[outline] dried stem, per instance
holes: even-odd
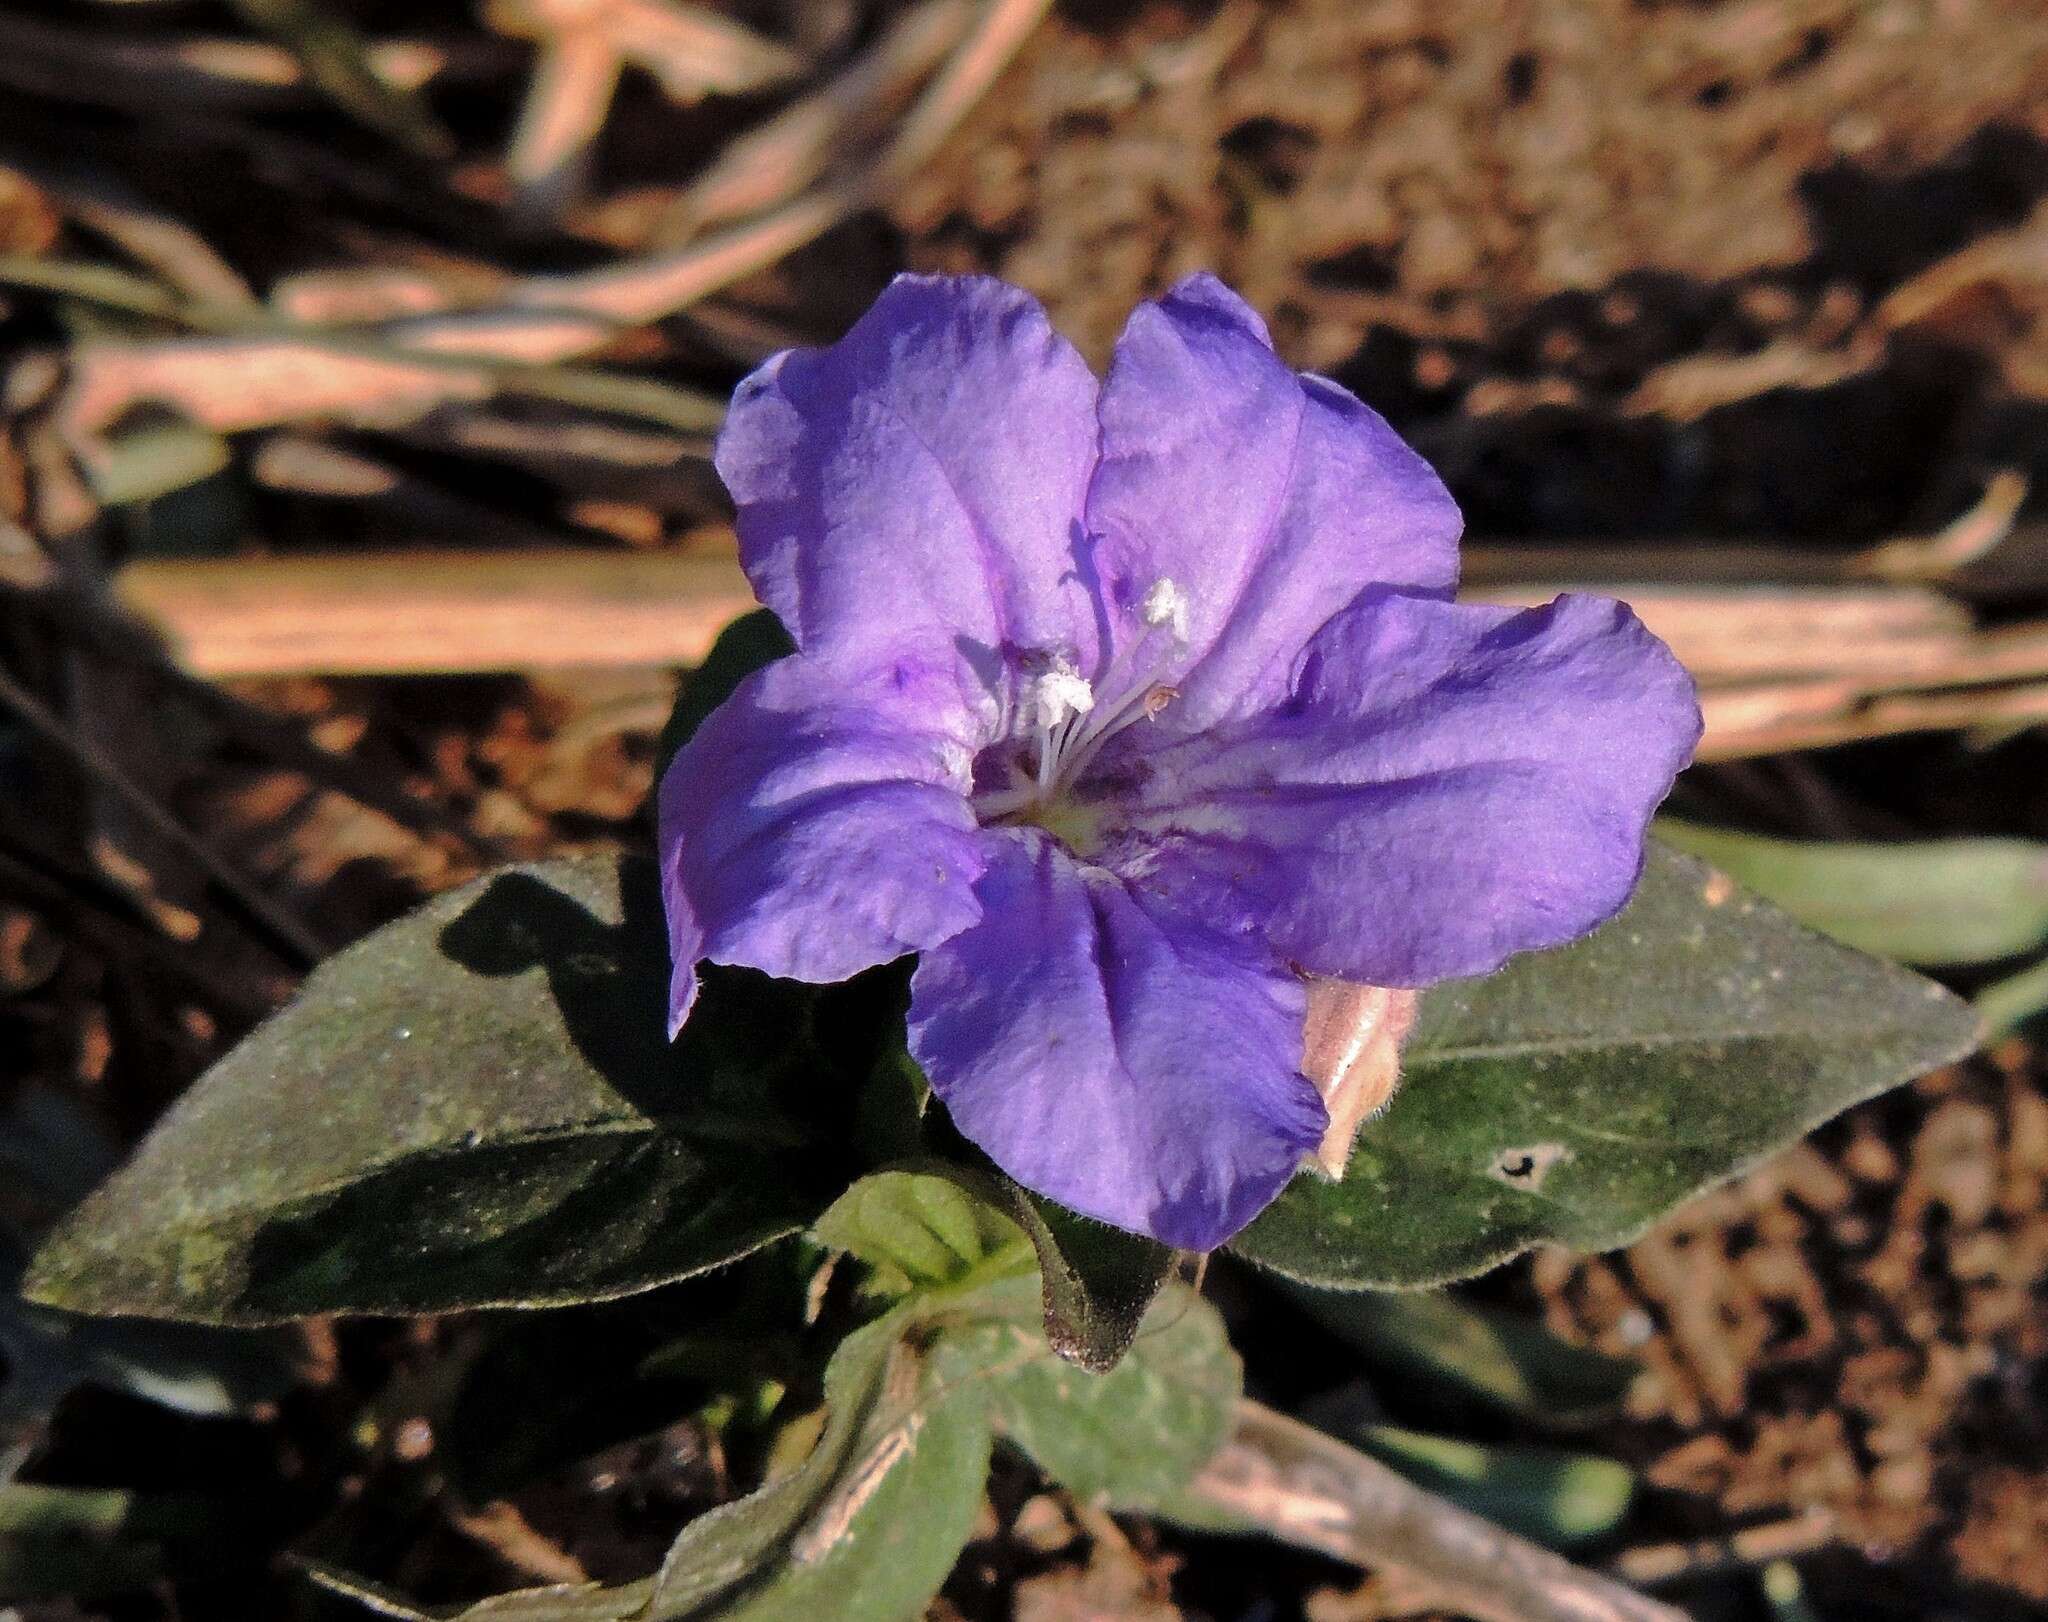
[[[1313,1428],[1247,1399],[1239,1403],[1237,1433],[1194,1482],[1190,1493],[1199,1504],[1290,1543],[1371,1568],[1394,1568],[1425,1580],[1434,1589],[1483,1622],[1684,1622],[1683,1613],[1579,1567],[1427,1492],[1378,1462]]]
[[[524,551],[504,554],[430,553],[224,560],[154,560],[129,566],[115,581],[118,599],[164,635],[187,670],[207,677],[691,665],[701,659],[722,626],[753,603],[731,549],[708,541],[683,552]],[[1957,603],[1916,586],[1672,587],[1590,582],[1629,600],[1701,682],[1708,729],[1700,759],[1734,759],[1907,732],[2032,723],[2048,718],[2048,622],[1981,630]],[[1475,600],[1514,603],[1548,600],[1554,590],[1495,585],[1474,589]]]

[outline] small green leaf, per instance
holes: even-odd
[[[249,1324],[327,1312],[430,1312],[486,1305],[549,1305],[619,1296],[723,1264],[811,1222],[845,1172],[793,1106],[822,1118],[807,1033],[806,990],[736,970],[707,974],[699,1013],[674,1049],[664,1039],[668,966],[652,864],[604,858],[507,870],[448,894],[343,952],[314,972],[296,1000],[232,1051],[171,1110],[128,1165],[60,1225],[35,1257],[25,1289],[34,1300],[75,1310]]]
[[[653,1613],[665,1619],[713,1613],[743,1585],[779,1568],[808,1519],[821,1513],[836,1484],[851,1470],[864,1433],[880,1438],[871,1422],[880,1419],[884,1432],[913,1400],[919,1374],[916,1350],[903,1340],[910,1309],[900,1308],[847,1337],[834,1354],[824,1378],[825,1424],[805,1458],[747,1498],[714,1510],[687,1525],[670,1550],[655,1581]]]
[[[1984,987],[1975,996],[1974,1003],[1985,1024],[1987,1037],[2004,1036],[2048,1009],[2048,962],[2041,962]]]
[[[1365,1127],[1343,1181],[1301,1177],[1231,1245],[1241,1256],[1300,1281],[1336,1288],[1413,1288],[1470,1276],[1541,1242],[1594,1251],[1627,1243],[1678,1202],[1751,1166],[1842,1109],[1972,1050],[1978,1021],[1965,1004],[1923,978],[1816,936],[1692,859],[1653,845],[1643,884],[1624,914],[1575,947],[1523,956],[1489,979],[1440,985],[1425,995],[1404,1056],[1405,1081],[1388,1111]]]
[[[1029,1265],[1030,1249],[1015,1223],[952,1178],[907,1170],[885,1170],[860,1179],[825,1212],[813,1229],[816,1239],[830,1248],[849,1252],[876,1271],[878,1284],[889,1293],[952,1285],[1008,1256],[1018,1267]]]
[[[1046,1338],[1060,1356],[1098,1374],[1112,1370],[1128,1349],[1139,1324],[1173,1269],[1176,1253],[1155,1241],[1092,1221],[1022,1187],[983,1159],[978,1165],[934,1158],[919,1162],[917,1172],[950,1181],[967,1197],[999,1214],[1023,1232],[1039,1262]]]
[[[795,651],[793,642],[775,615],[763,607],[740,617],[723,629],[706,658],[685,682],[657,745],[657,779],[706,718],[729,698],[740,682],[755,671]]]
[[[1478,1444],[1391,1426],[1364,1426],[1356,1439],[1361,1450],[1429,1490],[1508,1529],[1554,1547],[1565,1548],[1603,1536],[1614,1529],[1628,1509],[1635,1490],[1635,1476],[1619,1462],[1594,1455],[1540,1447]]]
[[[2048,936],[2048,845],[2015,838],[1966,838],[1904,843],[1817,843],[1786,841],[1662,819],[1656,832],[1666,843],[1705,860],[1813,928],[1860,950],[1910,963],[1937,965],[1989,962],[2031,951]]]
[[[1565,1424],[1585,1421],[1615,1410],[1639,1372],[1636,1364],[1558,1339],[1534,1322],[1514,1314],[1470,1305],[1444,1292],[1341,1292],[1291,1285],[1289,1298],[1376,1365],[1436,1387],[1449,1386],[1520,1417]]]

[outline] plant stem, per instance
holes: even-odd
[[[1200,1505],[1283,1541],[1372,1568],[1389,1567],[1425,1580],[1447,1600],[1486,1622],[1686,1622],[1682,1613],[1553,1554],[1419,1488],[1394,1471],[1320,1431],[1249,1400],[1242,1400],[1235,1434],[1192,1484],[1189,1493]]]

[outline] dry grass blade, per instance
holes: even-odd
[[[873,124],[892,100],[902,96],[956,46],[971,16],[966,0],[929,0],[897,17],[874,45],[820,88],[759,127],[731,141],[683,198],[671,235],[681,238],[709,226],[756,213],[784,202],[822,176],[873,130]]]
[[[1977,351],[1998,370],[2006,387],[2017,396],[2038,401],[2048,399],[2048,363],[2044,363],[2041,336],[2048,319],[2048,202],[2039,202],[2025,221],[2007,230],[1981,237],[1894,288],[1869,318],[1869,328],[1886,338],[1904,331],[1920,331]]]
[[[926,163],[1007,66],[1050,9],[1050,0],[991,0],[972,32],[953,54],[900,127],[876,169],[877,184],[895,180]]]
[[[234,95],[226,86],[240,85],[255,93],[270,89],[296,93],[308,87],[302,60],[289,50],[252,40],[200,38],[167,42],[163,48],[180,68],[199,72],[221,82],[224,96]],[[448,47],[419,40],[389,39],[366,42],[365,51],[370,66],[384,84],[406,92],[418,92],[451,71],[466,77],[485,77],[493,65],[483,52]],[[139,43],[134,49],[144,51],[150,48]]]
[[[717,14],[666,0],[497,0],[488,15],[499,30],[536,41],[538,57],[506,163],[522,212],[532,224],[554,217],[570,202],[592,146],[606,122],[620,74],[629,63],[652,73],[673,99],[688,103],[710,94],[752,90],[802,71],[803,59],[794,52]]]
[[[591,147],[603,128],[624,63],[613,43],[592,30],[567,32],[543,43],[505,162],[521,214],[530,224],[554,217],[567,205],[580,185]]]
[[[473,358],[525,367],[549,367],[601,348],[621,330],[661,319],[806,245],[863,207],[873,191],[925,162],[1012,58],[1049,7],[1049,0],[993,0],[869,172],[851,185],[821,187],[760,218],[676,251],[577,274],[531,277],[514,283],[500,308],[420,318],[358,340],[295,334],[230,339],[88,346],[79,353],[60,414],[68,437],[86,456],[93,441],[138,401],[159,401],[222,433],[322,417],[385,425],[410,420],[442,403],[486,400],[506,381],[488,368],[407,359],[408,355]]]
[[[366,42],[349,23],[312,0],[230,0],[238,12],[257,30],[271,34],[297,57],[309,82],[358,121],[425,159],[445,159],[453,155],[456,144],[416,94],[384,78]]]
[[[1849,560],[1849,574],[1887,580],[1937,580],[1951,578],[1958,570],[1984,557],[2008,539],[2030,488],[2027,479],[2016,470],[2005,469],[1993,476],[1976,505],[1928,538],[1902,538],[1883,543]]]
[[[690,664],[700,658],[719,626],[752,602],[726,534],[723,545],[703,544],[686,554],[523,553],[508,557],[456,553],[203,562],[165,560],[132,566],[118,579],[121,598],[170,637],[188,668],[213,675]],[[1608,587],[1628,600],[1701,681],[1707,726],[1701,759],[1730,759],[1909,731],[2040,720],[2042,683],[2048,681],[2048,623],[1979,631],[1961,607],[1916,587],[1697,589]],[[568,453],[554,429],[539,438],[510,424],[478,446]],[[682,441],[588,447],[629,467],[679,451]],[[1467,594],[1478,601],[1548,601],[1551,588],[1489,588]],[[506,616],[532,615],[515,633]]]
[[[550,44],[580,37],[604,42],[619,58],[652,74],[672,99],[689,104],[709,94],[747,92],[803,72],[806,63],[797,52],[713,11],[678,0],[495,0],[487,12],[492,25],[504,32]]]
[[[1975,635],[1966,610],[1934,592],[1909,588],[1788,586],[1705,588],[1624,582],[1595,587],[1626,600],[1701,681],[1723,683],[1793,675],[1866,675],[1892,685],[1945,677]],[[1544,604],[1566,587],[1548,582],[1536,585],[1480,585],[1467,594],[1477,600],[1522,606]]]
[[[15,164],[71,218],[117,246],[194,304],[227,310],[255,308],[256,300],[247,282],[194,228],[133,196],[107,177],[54,172],[33,162]]]
[[[1810,1554],[1823,1547],[1834,1537],[1836,1517],[1826,1508],[1814,1507],[1794,1516],[1737,1531],[1727,1537],[1690,1543],[1649,1545],[1623,1551],[1611,1561],[1614,1573],[1629,1582],[1645,1586],[1699,1578],[1719,1572],[1752,1568],[1776,1560]]]
[[[6,256],[0,256],[0,284],[79,299],[108,309],[152,319],[188,325],[200,324],[202,317],[188,302],[151,279],[112,266],[45,257]]]
[[[203,36],[164,40],[115,38],[17,17],[0,17],[0,84],[34,93],[147,114],[171,106],[215,112],[257,112],[302,104],[309,88],[303,64],[289,49],[263,41]],[[368,58],[381,81],[404,91],[416,91],[461,62],[466,67],[486,67],[481,52],[457,53],[423,41],[389,40],[367,45]]]
[[[1917,732],[2027,727],[2048,722],[2048,682],[1951,693],[1897,693],[1870,695],[1851,684],[1805,684],[1748,693],[1704,694],[1702,702],[1708,729],[1697,758],[1712,761],[1801,751]]]
[[[820,188],[761,218],[678,251],[572,275],[530,278],[516,285],[511,301],[520,306],[601,316],[622,325],[638,325],[663,318],[800,247],[860,209],[875,190],[923,164],[993,83],[1049,8],[1050,0],[992,0],[979,22],[920,97],[873,168],[852,184]]]
[[[172,340],[155,344],[89,343],[75,351],[69,383],[57,415],[69,439],[88,462],[101,433],[141,401],[166,405],[197,425],[225,434],[306,419],[336,418],[389,424],[404,421],[445,402],[486,400],[494,391],[489,375],[480,369],[437,365],[429,360],[362,353],[319,339],[257,337]]]

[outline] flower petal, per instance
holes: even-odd
[[[910,654],[880,663],[855,665],[797,654],[748,676],[676,756],[660,787],[658,840],[675,973],[671,999],[672,1026],[679,1028],[695,993],[695,962],[704,958],[813,982],[835,981],[945,940],[981,917],[973,886],[986,865],[988,844],[966,799],[977,736],[975,708],[956,659]]]
[[[741,558],[756,591],[806,653],[964,639],[983,648],[1061,648],[1086,661],[1096,645],[1096,610],[1076,565],[1079,510],[1096,451],[1096,379],[1028,293],[989,278],[898,276],[841,341],[828,348],[782,352],[740,384],[717,445],[716,464],[737,505]]]
[[[1131,621],[1155,581],[1171,578],[1188,602],[1188,649],[1170,677],[1180,695],[1160,719],[1171,730],[1190,733],[1278,702],[1300,649],[1326,620],[1371,585],[1447,595],[1456,582],[1460,515],[1438,478],[1378,415],[1332,381],[1293,373],[1274,353],[1258,315],[1217,279],[1202,274],[1134,312],[1120,340],[1100,403],[1102,455],[1085,512],[1103,592],[1126,641],[1143,628]]]
[[[977,891],[983,922],[924,954],[912,982],[910,1046],[960,1129],[1020,1183],[1090,1216],[1188,1250],[1211,1250],[1234,1234],[1274,1197],[1320,1140],[1328,1119],[1314,1087],[1301,1074],[1305,988],[1256,943],[1232,939],[1129,889],[1101,869],[1085,868],[1043,834],[1016,828],[1001,834]]]
[[[1222,926],[1262,933],[1287,960],[1312,973],[1401,988],[1490,972],[1513,953],[1578,938],[1620,910],[1640,874],[1647,821],[1696,746],[1702,728],[1693,682],[1669,651],[1622,603],[1575,594],[1527,611],[1373,593],[1337,617],[1308,646],[1291,699],[1268,713],[1124,763],[1142,778],[1130,827],[1108,862]]]

